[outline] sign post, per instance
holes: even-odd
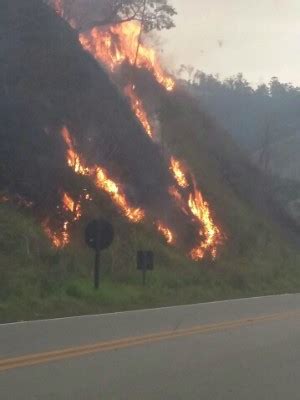
[[[107,221],[103,219],[98,219],[90,222],[87,226],[85,232],[85,240],[87,245],[95,251],[94,281],[94,286],[97,291],[100,284],[100,267],[101,251],[108,248],[112,244],[114,237],[114,231],[112,225]]]
[[[148,271],[152,271],[154,268],[154,255],[152,251],[138,251],[137,254],[137,269],[141,271],[142,271],[142,282],[143,286],[146,286],[146,272]]]
[[[95,261],[94,278],[94,286],[97,291],[99,289],[100,279],[100,250],[96,250],[95,257]]]

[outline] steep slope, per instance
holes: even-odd
[[[142,68],[134,69],[124,64],[117,75],[118,88],[111,80],[103,68],[82,48],[76,32],[51,9],[38,0],[7,0],[0,16],[1,58],[0,73],[2,77],[0,111],[0,182],[1,200],[18,207],[17,211],[6,205],[0,204],[0,225],[3,233],[0,239],[1,272],[3,279],[0,288],[6,320],[18,303],[25,302],[28,313],[32,300],[41,315],[54,312],[57,296],[64,295],[61,313],[86,312],[101,309],[104,300],[108,308],[118,308],[122,306],[123,296],[110,305],[108,299],[95,296],[81,287],[79,281],[88,279],[91,260],[82,243],[82,231],[88,219],[101,214],[112,220],[116,230],[116,241],[105,257],[106,273],[110,278],[130,282],[130,290],[134,291],[136,250],[143,248],[155,249],[157,272],[147,293],[149,304],[173,303],[178,295],[184,301],[270,291],[272,287],[279,291],[293,288],[291,276],[298,280],[293,268],[298,255],[291,243],[297,229],[280,208],[264,190],[265,178],[247,161],[239,148],[221,128],[217,127],[199,107],[196,101],[179,86],[172,92],[166,91],[149,72]],[[203,205],[208,203],[212,219],[222,232],[222,245],[218,247],[218,257],[214,262],[208,257],[196,264],[186,254],[195,244],[198,231],[197,218],[190,218],[188,210],[178,207],[169,192],[169,188],[176,183],[169,169],[168,160],[172,153],[186,165],[186,179],[201,188]],[[72,134],[72,148],[88,166],[101,165],[118,182],[123,182],[119,187],[131,207],[145,209],[150,216],[143,224],[136,225],[128,222],[124,213],[116,205],[115,197],[110,190],[100,190],[94,183],[93,176],[84,172],[79,174],[68,163],[67,156],[70,152],[70,146],[63,135],[67,127]],[[162,146],[151,140],[131,110],[130,103],[119,91],[127,82],[126,76],[131,77],[151,119],[159,121]],[[32,215],[39,224],[46,221],[51,229],[58,229],[67,217],[73,217],[71,227],[71,245],[64,250],[54,250],[46,243],[41,230],[32,220]],[[164,218],[181,238],[178,246],[170,247],[159,237],[152,223],[157,217]],[[10,283],[12,275],[6,275],[9,264],[15,265],[14,274],[20,280],[23,257],[29,272],[19,289]],[[68,193],[81,208],[83,218],[74,218],[74,210],[61,205],[62,195]],[[126,307],[148,304],[140,290],[134,300],[127,299]],[[58,266],[47,290],[47,278],[52,265]],[[48,311],[42,305],[42,297],[53,299]],[[26,226],[33,226],[33,235],[26,236]],[[22,226],[14,238],[14,225],[18,225],[18,220]],[[21,254],[14,250],[20,247],[20,237],[23,244]],[[11,228],[6,216],[7,212],[12,222]],[[68,312],[66,304],[73,304]],[[40,267],[41,275],[36,272]]]

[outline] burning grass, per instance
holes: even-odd
[[[107,66],[111,72],[114,72],[118,66],[122,65],[125,61],[138,68],[144,68],[151,72],[159,83],[168,91],[173,91],[175,87],[175,81],[164,72],[156,55],[155,50],[139,42],[139,38],[141,28],[140,24],[134,21],[110,27],[104,30],[99,28],[95,28],[89,33],[81,36],[81,42],[84,48],[88,50],[96,59]],[[189,252],[189,256],[195,261],[201,260],[209,253],[213,259],[217,257],[217,249],[224,239],[221,233],[220,228],[215,225],[212,218],[210,208],[207,202],[203,200],[203,196],[195,184],[195,180],[183,163],[171,156],[169,168],[179,189],[184,191],[184,196],[179,195],[181,203],[180,208],[188,215],[190,215],[199,226],[199,244]],[[149,121],[149,117],[143,105],[142,101],[137,95],[133,84],[129,83],[124,89],[125,95],[130,99],[133,112],[141,123],[145,131],[152,140],[154,137],[154,133]],[[164,236],[167,243],[171,245],[174,241],[174,232],[167,228],[160,222],[157,226],[158,232]],[[189,184],[187,175],[192,176],[192,184]]]
[[[154,138],[154,134],[148,117],[141,100],[140,100],[136,94],[134,89],[136,88],[130,84],[126,86],[124,90],[124,94],[130,99],[132,109],[138,119],[141,123],[145,131],[149,136],[152,140]]]
[[[155,50],[146,44],[141,38],[142,25],[135,21],[127,22],[110,26],[93,28],[90,32],[82,33],[79,38],[83,48],[92,54],[94,58],[106,66],[113,75],[125,62],[135,68],[148,70],[159,84],[168,92],[173,91],[175,87],[175,81],[162,67]],[[198,226],[198,237],[193,241],[199,243],[194,248],[188,251],[188,255],[195,261],[201,260],[208,255],[215,259],[217,255],[218,248],[223,241],[221,230],[213,221],[211,208],[196,185],[193,175],[183,162],[170,155],[169,164],[169,169],[174,179],[174,185],[170,189],[180,212],[184,213],[186,218]],[[89,177],[97,188],[107,193],[122,215],[131,222],[138,223],[145,221],[147,210],[132,206],[128,200],[121,183],[111,176],[103,166],[95,165],[89,165],[88,159],[76,151],[72,136],[65,126],[62,135],[67,146],[67,163],[73,170],[77,174]],[[129,81],[123,89],[131,104],[132,110],[143,127],[145,132],[152,140],[157,136],[151,124],[151,118],[148,114],[141,98],[136,94],[134,83]],[[167,222],[157,221],[152,221],[159,233],[169,245],[174,244],[178,232],[172,231]],[[65,196],[63,203],[66,210],[72,209],[78,220],[81,216],[82,205],[77,203],[78,210],[74,210],[74,203]],[[67,241],[69,221],[67,220],[64,225],[61,233],[62,237],[61,241],[64,246]],[[57,235],[53,234],[53,242],[58,244]]]

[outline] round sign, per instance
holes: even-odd
[[[114,237],[114,232],[113,227],[111,223],[103,219],[98,219],[90,222],[87,226],[85,232],[85,240],[87,245],[91,248],[97,251],[103,250],[108,248],[112,244]]]

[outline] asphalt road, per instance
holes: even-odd
[[[194,400],[291,399],[300,399],[300,295],[284,295],[261,298],[235,300],[204,304],[102,315],[0,325],[0,400],[60,399],[69,400],[146,400],[150,399],[175,400]]]

